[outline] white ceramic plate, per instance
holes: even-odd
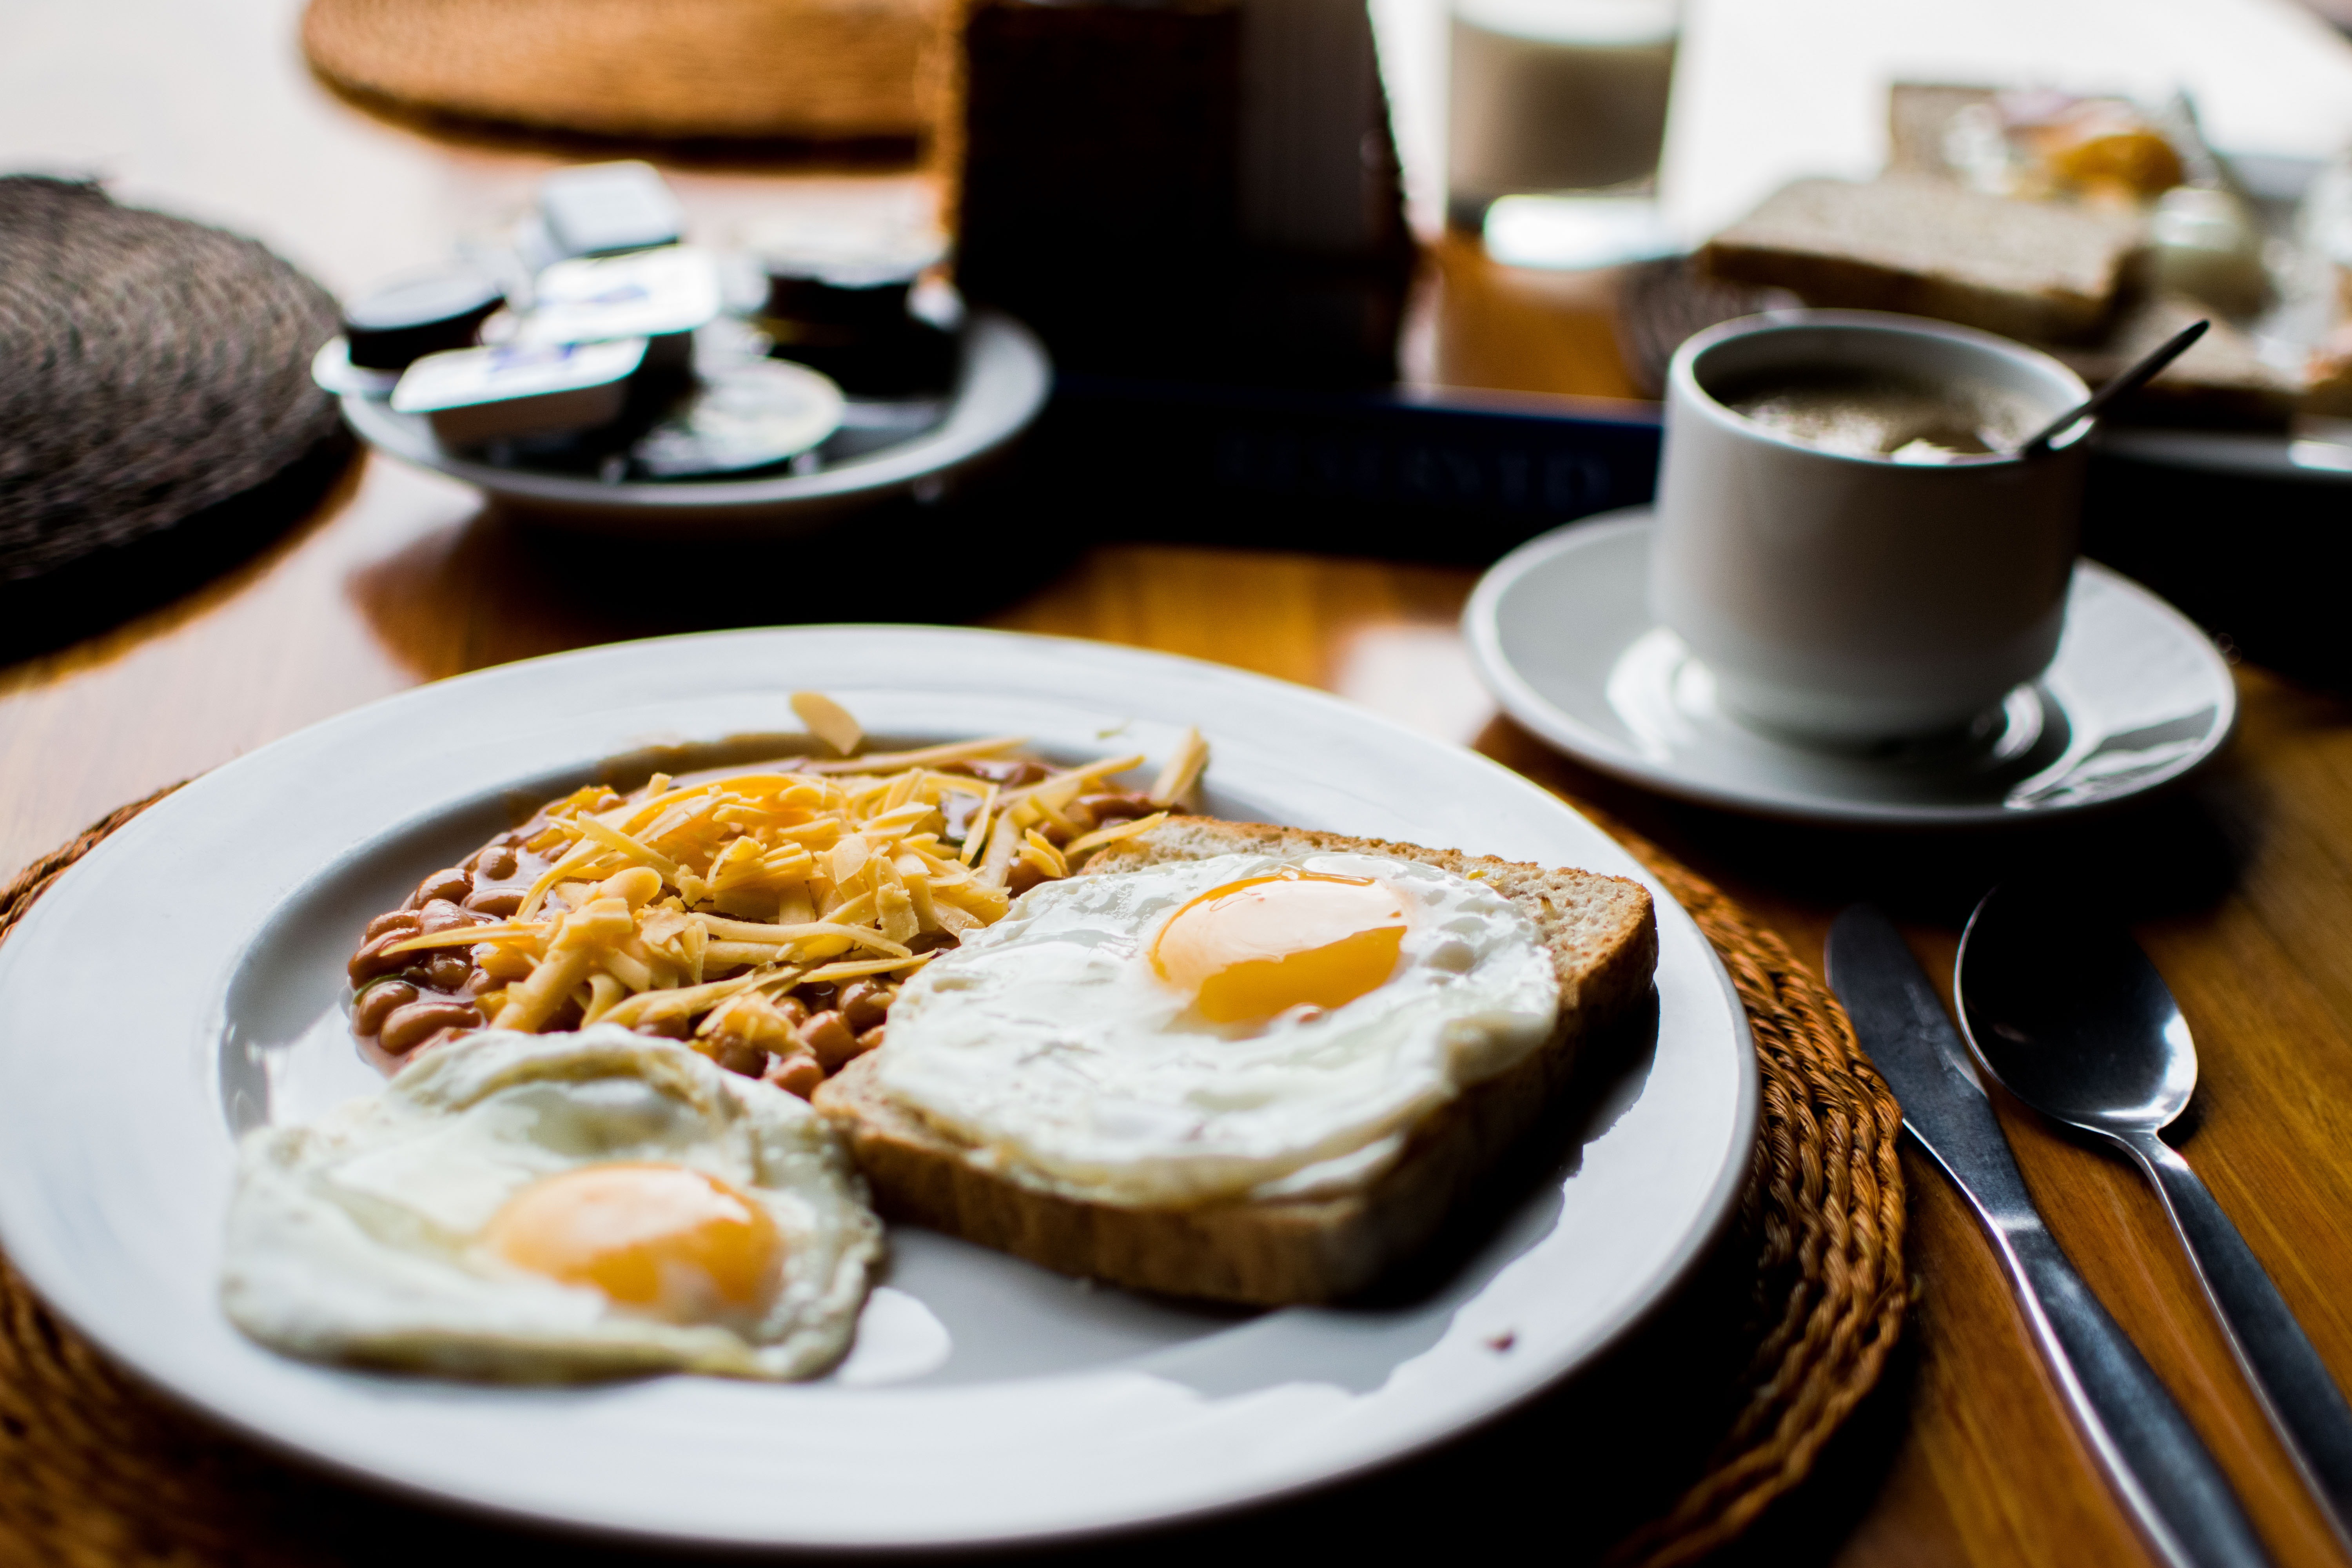
[[[585,781],[606,761],[653,747],[795,731],[788,692],[825,689],[887,740],[1018,731],[1064,757],[1130,748],[1161,757],[1193,721],[1213,746],[1206,804],[1216,812],[1643,876],[1617,845],[1533,784],[1485,760],[1312,691],[1201,663],[1098,645],[973,631],[872,627],[739,632],[618,646],[506,667],[399,695],[289,737],[197,780],[124,828],[59,880],[0,951],[0,1242],[31,1282],[85,1333],[143,1374],[236,1426],[338,1468],[431,1497],[525,1517],[678,1541],[852,1547],[1029,1540],[1184,1516],[1313,1485],[1426,1446],[1528,1396],[1600,1352],[1671,1289],[1728,1215],[1749,1162],[1758,1098],[1751,1048],[1726,975],[1692,922],[1661,893],[1657,1018],[1591,1061],[1544,1176],[1430,1285],[1375,1306],[1244,1313],[1100,1290],[928,1232],[896,1230],[891,1275],[868,1306],[854,1355],[826,1382],[781,1387],[678,1375],[585,1388],[512,1389],[344,1372],[279,1358],[233,1331],[214,1296],[236,1128],[300,1115],[373,1086],[344,1029],[341,962],[364,920],[509,822],[509,808]]]
[[[2040,680],[2017,689],[1969,734],[1861,754],[1811,747],[1756,731],[1724,713],[1714,701],[1712,677],[1679,639],[1651,618],[1647,600],[1650,509],[1642,507],[1557,529],[1513,551],[1485,575],[1465,608],[1463,627],[1480,677],[1506,710],[1536,733],[1593,768],[1668,795],[1766,815],[1847,825],[1974,826],[2027,822],[2118,802],[2176,781],[2216,753],[2233,725],[2237,700],[2227,663],[2196,626],[2147,590],[2094,562],[2077,563],[2061,647]]]
[[[806,531],[848,510],[908,493],[929,500],[945,494],[961,475],[1001,453],[1034,422],[1053,388],[1052,363],[1035,335],[1009,316],[975,310],[963,330],[958,374],[943,419],[919,434],[814,471],[740,479],[638,480],[608,485],[592,478],[501,466],[443,449],[422,416],[395,414],[383,396],[348,391],[341,401],[345,418],[367,443],[394,457],[467,482],[544,523],[594,531],[671,539],[682,536],[742,534],[778,536]]]

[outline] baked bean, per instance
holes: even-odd
[[[436,999],[414,1001],[393,1011],[384,1021],[378,1035],[379,1045],[388,1053],[402,1056],[425,1042],[427,1037],[444,1029],[479,1027],[483,1021],[481,1011],[469,1003]]]
[[[396,973],[409,966],[413,960],[409,953],[387,953],[384,950],[408,938],[411,933],[395,929],[388,931],[364,942],[347,963],[349,977],[356,986],[383,975]]]
[[[804,1010],[804,1015],[818,1013],[834,1007],[837,992],[835,986],[824,983],[800,987],[793,994],[793,998],[801,1004]]]
[[[806,1100],[824,1080],[825,1074],[815,1057],[805,1051],[795,1051],[788,1055],[772,1057],[762,1077],[763,1080]]]
[[[519,911],[525,895],[525,889],[474,891],[463,900],[463,907],[476,912],[501,919],[511,917]]]
[[[415,986],[402,980],[385,980],[371,984],[359,994],[353,1011],[354,1032],[362,1037],[378,1035],[391,1012],[415,1000],[419,993]]]
[[[453,901],[437,898],[425,902],[419,912],[422,931],[425,934],[435,934],[460,926],[475,922],[474,917]]]
[[[456,902],[472,890],[471,879],[461,869],[450,868],[434,872],[420,883],[417,889],[417,903],[426,905],[436,900]]]
[[[1080,796],[1074,802],[1068,814],[1096,827],[1110,826],[1117,823],[1139,819],[1160,809],[1145,795],[1125,791],[1107,791]]]
[[[883,1043],[887,1026],[878,1025],[856,1036],[856,1054],[860,1055],[877,1047]]]
[[[800,997],[790,994],[775,999],[773,1005],[795,1030],[808,1018],[810,1010]]]
[[[716,1058],[720,1066],[730,1071],[745,1076],[757,1078],[762,1075],[770,1059],[770,1053],[764,1048],[742,1040],[730,1038],[721,1042]]]
[[[391,930],[399,930],[408,934],[416,934],[420,928],[420,918],[415,912],[404,910],[381,915],[370,921],[365,930],[364,940],[372,940]]]
[[[635,1026],[635,1031],[656,1037],[684,1040],[691,1036],[691,1020],[683,1015],[672,1013],[655,1016]]]
[[[518,867],[518,857],[510,847],[494,844],[478,852],[472,863],[476,880],[498,881],[513,876]]]
[[[844,1021],[839,1012],[828,1010],[813,1015],[798,1030],[800,1042],[828,1073],[857,1053],[856,1036]]]
[[[1006,889],[1011,896],[1017,897],[1048,879],[1031,861],[1020,860],[1012,865],[1007,879]]]
[[[853,1031],[861,1034],[880,1025],[887,1016],[895,994],[886,983],[862,979],[848,985],[840,993],[840,1010],[846,1024]]]
[[[457,952],[446,950],[434,955],[425,965],[427,977],[435,989],[454,993],[465,984],[473,973],[473,966],[467,958]]]

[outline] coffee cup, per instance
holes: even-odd
[[[1652,609],[1713,675],[1717,701],[1738,719],[1803,740],[1853,747],[1962,728],[2046,668],[2057,649],[2078,536],[2085,453],[2081,444],[2025,458],[2014,453],[2026,437],[2088,395],[2083,381],[2055,359],[2011,341],[1964,327],[1876,311],[1785,311],[1726,322],[1685,342],[1670,364],[1650,586]]]

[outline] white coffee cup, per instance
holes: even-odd
[[[2007,339],[1958,326],[1877,311],[1784,311],[1723,323],[1685,342],[1671,363],[1650,585],[1652,609],[1713,674],[1718,700],[1737,717],[1804,739],[1850,746],[1963,727],[2047,667],[2058,646],[2078,535],[2085,453],[2082,443],[2028,459],[1996,453],[1921,464],[1812,447],[1733,411],[1711,393],[1763,374],[1825,368],[1891,373],[1916,382],[1991,384],[2033,411],[2029,432],[2088,396],[2084,382],[2055,359]]]

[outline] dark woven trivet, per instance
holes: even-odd
[[[1735,1540],[1809,1473],[1823,1447],[1877,1381],[1900,1334],[1909,1298],[1903,1261],[1905,1192],[1896,1153],[1901,1111],[1856,1045],[1843,1010],[1777,936],[1758,927],[1731,899],[1654,846],[1584,805],[1657,875],[1722,955],[1749,1020],[1762,1083],[1759,1142],[1727,1256],[1751,1289],[1730,1416],[1702,1476],[1664,1516],[1634,1533],[1608,1556],[1609,1568],[1662,1568],[1692,1562]],[[50,1314],[0,1258],[0,1563],[157,1568],[434,1562],[531,1552],[531,1542],[348,1491],[209,1430],[122,1375]],[[55,879],[169,789],[106,817],[0,888],[0,940]],[[576,1565],[600,1555],[568,1541],[554,1556]],[[1446,1520],[1461,1500],[1439,1496],[1427,1505]]]
[[[77,563],[131,546],[202,514],[219,521],[221,503],[271,480],[339,435],[336,405],[309,378],[310,356],[339,328],[336,304],[323,289],[255,242],[167,216],[117,205],[96,185],[25,175],[0,177],[0,589],[42,581]]]

